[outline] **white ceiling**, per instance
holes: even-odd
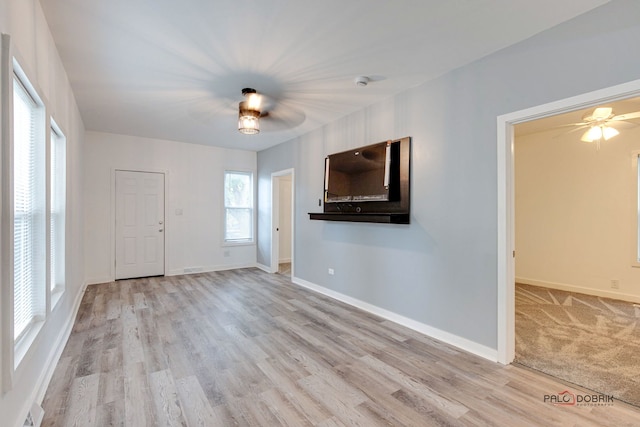
[[[607,2],[602,0],[192,0],[40,0],[73,88],[87,130],[106,132],[252,150],[261,150],[297,136],[520,41]],[[288,129],[270,131],[269,120],[260,120],[263,130],[259,135],[249,136],[237,133],[237,107],[243,87],[252,87],[276,100],[278,108],[291,122]],[[357,75],[369,75],[374,81],[364,88],[355,87],[354,80]]]

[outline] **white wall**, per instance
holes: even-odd
[[[3,0],[0,4],[0,32],[11,35],[12,52],[18,60],[43,100],[47,113],[52,116],[67,138],[66,289],[61,299],[49,315],[42,329],[14,375],[11,388],[7,393],[0,396],[0,423],[4,426],[21,426],[28,411],[34,401],[41,402],[49,380],[70,331],[84,287],[83,212],[83,193],[82,189],[83,175],[83,153],[84,127],[66,75],[40,6],[38,0]],[[6,339],[6,317],[2,317],[0,328],[2,341]],[[5,258],[3,253],[2,268],[6,268]]]
[[[279,183],[279,231],[279,262],[291,262],[291,232],[292,228],[291,205],[291,194],[292,182],[290,176],[283,176],[278,179]]]
[[[640,128],[622,129],[621,134],[602,144],[598,152],[595,145],[580,142],[581,132],[562,135],[563,131],[555,130],[518,137],[515,144],[516,257],[516,278],[520,282],[640,301],[640,268],[632,266],[637,241],[636,232],[637,214],[635,194],[638,175],[632,166],[632,152],[640,150]],[[619,280],[619,290],[612,289],[611,280]]]
[[[223,246],[223,181],[225,169],[256,171],[256,152],[226,149],[178,142],[93,132],[86,132],[85,177],[85,215],[86,275],[88,283],[110,282],[114,277],[113,198],[114,170],[120,169],[144,171],[165,172],[166,204],[165,220],[166,260],[165,271],[167,275],[183,274],[186,269],[198,269],[190,271],[209,271],[256,265],[255,245]]]

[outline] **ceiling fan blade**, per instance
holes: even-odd
[[[219,100],[208,97],[199,97],[188,102],[185,102],[185,109],[188,116],[197,121],[203,124],[208,125],[217,117],[221,115],[237,114],[237,105],[234,101],[225,99]]]
[[[640,118],[640,111],[635,111],[637,112],[632,112],[615,116],[610,119],[611,121],[628,120],[636,119]]]
[[[555,138],[553,139],[562,137],[579,131],[590,127],[590,125],[586,124],[582,124],[581,126],[577,127],[565,132],[558,134],[552,137]]]
[[[581,126],[585,126],[589,124],[585,122],[579,122],[577,123],[572,123],[559,125],[551,127],[550,129],[559,129],[569,127]]]
[[[612,108],[608,107],[597,107],[590,116],[587,116],[583,117],[583,120],[588,121],[599,121],[604,120],[610,117],[612,113]]]
[[[606,125],[612,127],[619,129],[629,129],[637,126],[640,124],[629,121],[623,120],[613,120],[613,119],[606,122]]]
[[[263,112],[260,120],[261,128],[267,131],[275,131],[292,129],[298,126],[304,122],[306,118],[305,113],[301,110],[295,108],[278,105],[278,107],[270,111]]]

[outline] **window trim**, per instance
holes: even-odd
[[[36,164],[35,168],[34,207],[31,212],[37,222],[34,227],[36,233],[40,232],[41,243],[33,248],[34,253],[40,253],[40,257],[34,255],[35,262],[40,263],[32,266],[33,270],[39,271],[45,284],[48,283],[47,228],[48,224],[47,193],[48,171],[47,152],[46,117],[44,104],[27,77],[14,59],[14,70],[13,81],[30,99],[33,103],[32,110],[35,122],[34,137],[34,147],[33,160]],[[28,325],[16,336],[14,324],[13,338],[16,346],[25,341],[24,337],[31,335],[30,330],[38,323],[45,320],[47,313],[47,306],[46,302],[48,294],[47,289],[39,289],[40,283],[34,283],[33,287],[34,299],[34,313]],[[12,219],[12,227],[15,227],[15,217],[16,207],[14,202],[15,194],[12,190],[11,208],[14,215]],[[15,176],[16,170],[14,164],[12,169],[11,184],[12,189],[15,189]],[[15,127],[13,133],[13,157],[10,161],[15,162]],[[12,288],[15,293],[15,280],[12,276]],[[13,317],[15,320],[15,299],[13,305]],[[15,111],[15,98],[12,106]],[[14,234],[11,240],[15,240]],[[44,227],[40,231],[39,227]]]
[[[7,252],[4,257],[8,262],[3,266],[8,268],[10,301],[8,309],[9,327],[3,331],[7,334],[3,337],[5,349],[9,350],[8,364],[4,364],[2,368],[10,370],[8,384],[2,384],[5,390],[11,387],[14,374],[38,337],[50,313],[49,301],[50,295],[48,288],[48,178],[49,171],[48,158],[48,131],[49,125],[47,108],[38,91],[14,55],[9,58],[11,65],[8,72],[8,82],[3,82],[4,88],[9,87],[10,127],[8,161],[10,166],[3,177],[10,189],[9,193],[4,201],[8,206],[8,224],[3,224],[10,240],[6,248]],[[15,309],[14,294],[14,250],[13,246],[14,234],[14,155],[15,133],[13,111],[14,111],[13,86],[16,80],[34,102],[37,109],[36,115],[37,126],[35,131],[38,145],[36,156],[40,158],[42,172],[39,193],[43,218],[43,244],[37,248],[45,260],[42,273],[44,277],[39,285],[42,289],[37,288],[40,300],[36,313],[26,328],[16,338],[14,330]]]
[[[256,235],[256,217],[255,213],[256,199],[256,192],[255,173],[253,170],[233,169],[226,169],[223,173],[222,187],[223,187],[222,196],[223,194],[222,207],[222,246],[246,246],[255,245]],[[251,207],[233,208],[228,208],[226,205],[226,179],[228,174],[248,175],[251,183]],[[227,209],[250,209],[251,215],[251,237],[247,239],[226,239],[227,229],[226,219],[227,217]]]
[[[0,168],[2,188],[0,195],[2,197],[0,221],[3,235],[8,237],[1,240],[0,247],[2,263],[0,269],[2,283],[6,283],[6,286],[0,286],[0,312],[2,316],[0,320],[0,337],[1,387],[3,393],[11,390],[14,378],[14,356],[15,344],[13,338],[13,268],[13,253],[11,244],[13,240],[12,209],[10,202],[13,198],[13,192],[9,181],[12,175],[13,153],[12,145],[13,125],[13,107],[12,103],[13,91],[13,66],[10,38],[9,34],[1,34],[0,38],[1,42],[0,59],[0,118],[2,122],[0,128],[2,144],[0,144],[1,155],[0,159],[2,163]]]
[[[54,117],[50,117],[50,129],[48,149],[49,154],[48,163],[49,170],[48,177],[48,195],[47,199],[48,223],[47,229],[50,234],[48,240],[47,250],[49,263],[47,269],[50,276],[47,282],[47,287],[50,294],[50,311],[56,306],[66,288],[66,227],[67,223],[66,212],[67,196],[66,198],[67,176],[67,139],[64,133],[53,118]],[[59,195],[61,207],[60,217],[62,222],[59,226],[61,235],[61,241],[58,249],[57,260],[58,265],[62,267],[61,280],[55,286],[51,286],[55,279],[53,269],[53,251],[54,237],[53,233],[54,195],[54,188],[56,177],[52,166],[57,151],[54,143],[63,145],[60,149],[61,153],[61,162],[62,182],[58,182],[61,191]],[[58,140],[54,142],[53,133],[57,136]]]
[[[631,152],[632,175],[634,192],[631,205],[631,212],[633,220],[632,242],[631,245],[631,267],[640,268],[640,150],[635,150]]]

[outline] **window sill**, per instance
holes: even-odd
[[[36,339],[45,322],[44,320],[37,320],[30,325],[27,333],[15,343],[14,354],[14,369],[17,370],[20,364],[24,358],[33,343]]]
[[[60,288],[57,288],[52,291],[51,296],[51,311],[53,311],[57,305],[58,303],[62,298],[63,292],[64,294],[64,289]]]
[[[227,241],[223,242],[222,246],[225,247],[244,246],[255,246],[256,242],[253,240],[249,241]]]

